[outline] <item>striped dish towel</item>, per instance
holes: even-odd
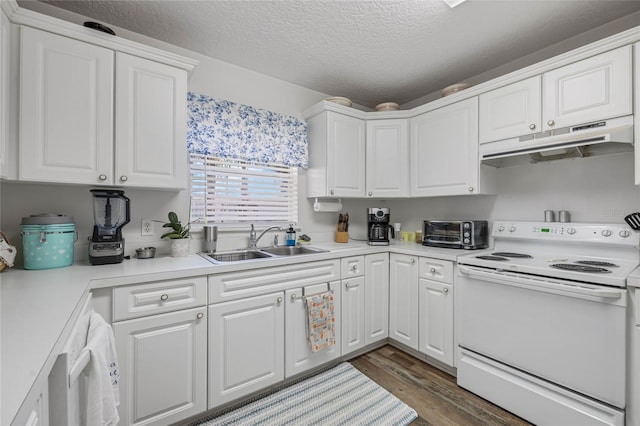
[[[327,347],[335,345],[334,295],[332,290],[327,292],[311,296],[304,297],[307,310],[307,336],[313,352],[317,352]]]

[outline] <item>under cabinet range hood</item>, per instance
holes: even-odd
[[[570,158],[578,158],[633,151],[633,121],[634,117],[632,115],[623,117],[543,132],[528,136],[488,143],[480,145],[480,158],[482,163],[495,167],[500,167]]]

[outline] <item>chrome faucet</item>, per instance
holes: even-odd
[[[256,237],[256,233],[255,228],[253,224],[251,224],[251,228],[249,238],[249,248],[252,249],[256,249],[258,241],[262,238],[265,233],[273,229],[277,229],[278,231],[282,231],[282,228],[279,226],[272,226],[267,228],[263,231]]]

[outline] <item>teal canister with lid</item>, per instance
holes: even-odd
[[[24,268],[31,270],[49,269],[69,266],[73,264],[74,254],[74,244],[77,238],[73,217],[64,215],[50,214],[40,214],[22,218],[21,229],[22,227]]]

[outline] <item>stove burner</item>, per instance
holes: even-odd
[[[527,254],[518,253],[510,252],[494,252],[496,253],[492,253],[492,255],[510,258],[532,258],[532,256]]]
[[[550,265],[551,267],[564,270],[568,270],[577,272],[598,273],[609,273],[613,272],[604,268],[587,265],[573,264],[567,264],[561,263],[563,264],[554,264]]]
[[[602,267],[618,267],[618,265],[609,262],[603,261],[596,261],[582,260],[580,261],[575,261],[575,263],[585,265],[595,266]]]
[[[504,261],[508,261],[509,259],[502,257],[491,255],[478,255],[480,256],[476,256],[476,258],[481,259],[487,260]]]

